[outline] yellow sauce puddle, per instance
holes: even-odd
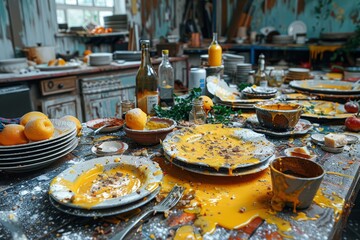
[[[175,184],[185,187],[185,196],[194,196],[192,200],[184,207],[184,211],[190,213],[195,213],[197,216],[194,225],[201,228],[201,234],[211,233],[215,230],[216,226],[221,226],[227,229],[238,229],[245,226],[258,216],[269,224],[273,224],[277,226],[279,235],[287,238],[291,238],[286,232],[291,230],[291,223],[276,216],[277,212],[271,208],[271,199],[273,195],[271,183],[270,170],[268,169],[258,173],[247,176],[237,177],[217,177],[197,174],[182,170],[169,164],[164,164],[164,159],[160,158],[154,159],[160,164],[165,174],[162,185],[162,193],[168,193]],[[318,191],[313,202],[324,208],[329,208],[333,209],[337,220],[342,212],[342,208],[344,205],[344,200],[334,194],[331,196],[326,196],[320,191]],[[186,239],[187,233],[193,239],[198,239],[190,227],[179,228],[176,236],[180,239]],[[299,212],[295,219],[300,221],[311,220],[315,220],[320,216],[308,217],[305,213]]]
[[[106,200],[123,196],[134,192],[142,186],[143,178],[138,170],[131,166],[122,165],[104,172],[104,165],[98,164],[93,168],[88,170],[77,177],[73,183],[60,177],[55,178],[50,184],[60,184],[66,187],[74,193],[74,197],[70,200],[74,204],[88,209]],[[116,179],[113,181],[105,181],[108,179]]]

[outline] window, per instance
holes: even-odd
[[[103,17],[115,14],[114,7],[114,0],[56,0],[57,11],[57,23],[67,23],[69,27],[80,26],[85,26],[90,23],[103,26],[104,22]],[[120,4],[125,4],[125,0],[122,0]]]

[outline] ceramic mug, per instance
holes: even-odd
[[[272,161],[270,165],[271,173],[273,196],[271,202],[272,208],[277,211],[281,211],[286,206],[292,207],[294,212],[298,209],[308,208],[311,204],[316,193],[317,192],[325,173],[324,169],[317,163],[303,158],[295,157],[278,157]]]

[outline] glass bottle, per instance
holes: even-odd
[[[174,70],[170,62],[169,61],[169,50],[162,50],[162,61],[160,65],[159,66],[158,72],[159,78],[159,88],[160,102],[160,106],[165,107],[174,105]]]
[[[203,103],[201,99],[195,99],[192,104],[192,109],[189,114],[189,122],[191,122],[197,124],[205,124],[206,120],[206,114],[203,108]]]
[[[255,71],[254,70],[250,70],[249,73],[247,83],[252,84],[254,84],[254,79]]]
[[[136,106],[149,115],[153,115],[155,114],[153,110],[154,106],[158,104],[159,99],[158,98],[158,78],[156,73],[151,63],[149,50],[150,44],[150,40],[140,40],[141,50],[141,63],[136,76]]]
[[[132,101],[128,100],[124,100],[124,102],[123,100],[121,104],[122,114],[122,118],[125,119],[126,112],[134,108],[135,108],[135,103]]]
[[[256,73],[254,78],[255,82],[255,85],[259,86],[266,87],[268,86],[267,77],[265,71],[265,58],[264,54],[260,54],[258,62],[258,69]]]
[[[219,43],[218,42],[218,37],[217,33],[213,33],[213,39],[208,49],[208,63],[210,67],[222,66],[222,49]]]

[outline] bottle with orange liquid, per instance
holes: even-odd
[[[149,115],[155,115],[153,110],[154,106],[158,105],[159,101],[158,84],[158,78],[156,73],[151,63],[149,50],[150,44],[150,40],[140,40],[142,54],[141,57],[141,63],[137,73],[136,80],[136,102],[137,107],[141,109],[144,112]]]
[[[218,35],[217,33],[213,33],[213,39],[208,49],[208,63],[210,67],[214,67],[221,66],[222,64],[222,48],[218,42]]]

